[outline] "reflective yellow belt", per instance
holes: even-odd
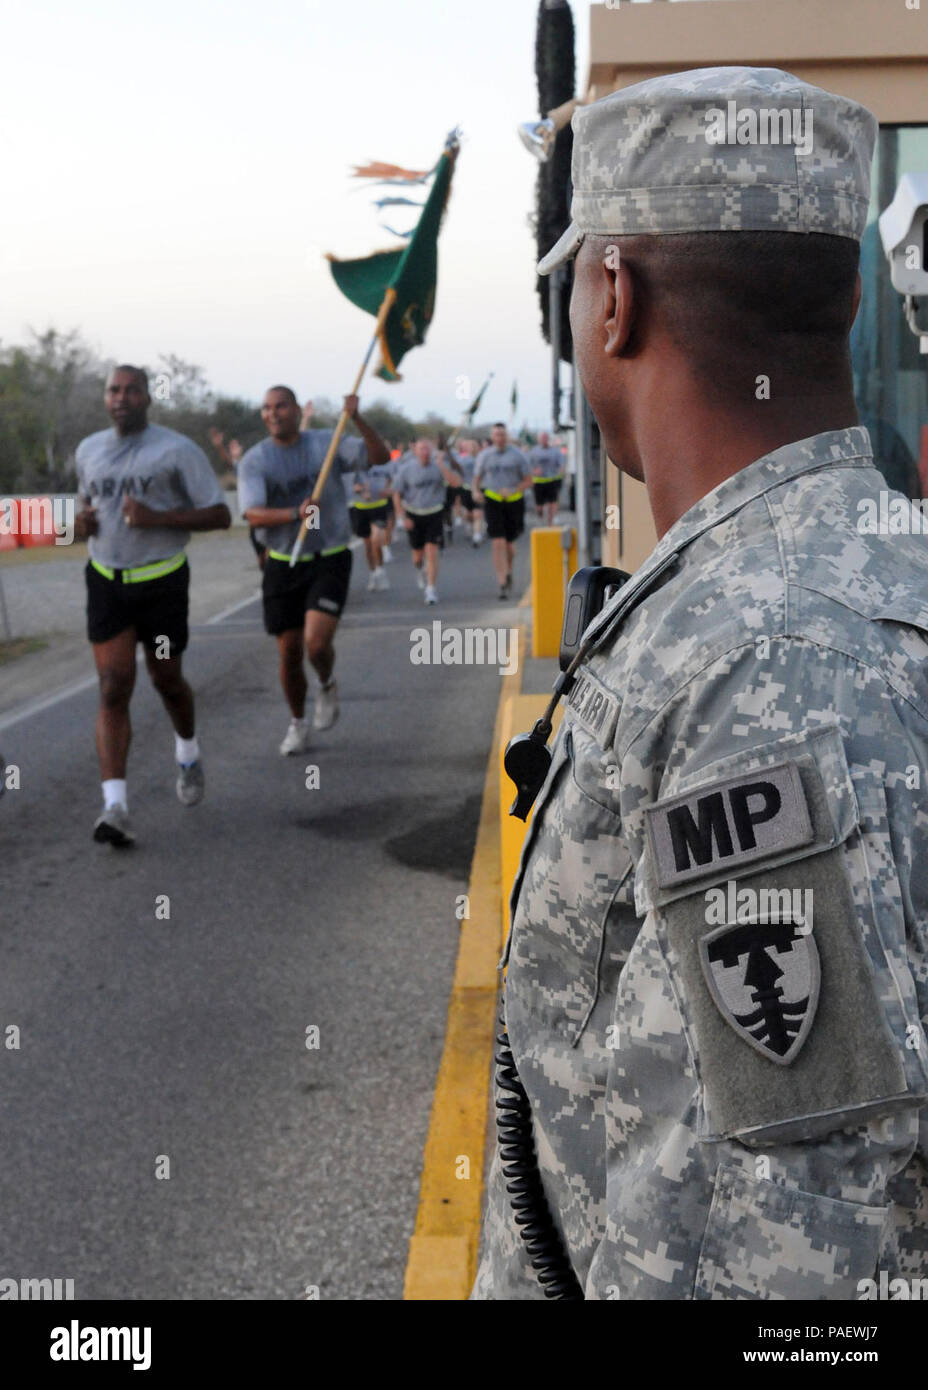
[[[563,475],[552,475],[548,476],[536,476],[533,480],[534,483],[544,483],[556,481],[562,481]]]
[[[118,577],[124,583],[137,583],[157,579],[178,570],[186,561],[186,555],[183,551],[168,559],[135,568],[115,569],[106,566],[91,558],[91,564],[95,570],[108,580],[114,580]]]
[[[316,553],[302,554],[298,557],[300,562],[307,562],[316,560],[319,556],[326,557],[339,553],[348,549],[347,545],[341,545]],[[268,555],[273,559],[285,562],[289,564],[291,558],[290,554],[269,550]]]
[[[387,498],[383,498],[377,501],[357,502],[353,503],[356,509],[371,509],[379,507],[386,506],[387,502]]]
[[[488,489],[484,489],[484,496],[493,500],[504,503],[511,502],[522,499],[523,495],[521,492],[504,497],[500,494]]]

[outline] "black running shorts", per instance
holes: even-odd
[[[427,544],[431,543],[443,548],[444,538],[443,513],[440,511],[423,515],[408,514],[413,523],[412,529],[407,532],[411,549],[420,551]]]
[[[525,506],[524,497],[513,501],[503,502],[486,497],[484,504],[487,532],[491,539],[503,538],[509,542],[513,542],[523,533]]]
[[[349,508],[352,530],[358,538],[365,539],[371,536],[372,525],[385,526],[388,514],[387,509],[388,505],[386,499],[378,505],[364,508],[353,507]]]
[[[170,645],[170,656],[175,657],[185,650],[188,643],[189,564],[185,563],[164,577],[133,583],[124,583],[117,570],[113,579],[106,578],[88,561],[85,570],[87,593],[87,631],[90,642],[96,644],[110,640],[129,628],[134,628],[138,639],[149,650],[154,651],[160,639],[166,637]]]
[[[552,480],[544,482],[537,482],[533,484],[534,501],[538,507],[547,503],[556,503],[559,499],[561,480]]]
[[[305,613],[310,610],[316,610],[338,619],[348,598],[352,560],[351,551],[347,547],[333,555],[299,560],[293,568],[285,561],[276,559],[269,555],[263,571],[262,588],[265,629],[274,636],[289,630],[303,629]]]

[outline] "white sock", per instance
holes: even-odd
[[[299,717],[291,715],[291,723],[300,727],[305,727],[307,721],[306,720],[305,715]]]
[[[188,765],[197,762],[200,757],[200,750],[196,735],[189,739],[185,739],[175,733],[175,753],[176,761],[182,765]]]
[[[104,807],[109,808],[119,803],[127,808],[127,784],[125,779],[107,779],[102,782],[102,787]]]

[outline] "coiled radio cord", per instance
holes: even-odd
[[[499,1020],[496,1084],[505,1093],[496,1099],[496,1122],[502,1170],[517,1225],[532,1266],[548,1300],[583,1301],[584,1296],[551,1215],[543,1189],[535,1151],[530,1102],[517,1070],[510,1046],[503,1012]]]

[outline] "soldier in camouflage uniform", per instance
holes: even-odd
[[[653,79],[580,110],[575,117],[573,225],[541,266],[546,272],[578,250],[571,316],[580,371],[611,459],[647,484],[660,542],[586,633],[593,651],[576,674],[513,891],[504,1010],[514,1059],[528,1095],[544,1195],[585,1299],[855,1299],[871,1277],[928,1277],[927,1110],[928,914],[928,551],[913,518],[912,534],[872,534],[861,522],[887,485],[874,466],[868,432],[857,425],[845,343],[853,312],[856,247],[865,225],[875,121],[867,110],[773,69],[719,68]],[[545,1296],[514,1221],[498,1155],[492,1169],[476,1298],[531,1299]],[[753,110],[756,131],[772,109],[805,112],[813,119],[813,147],[803,155],[786,143],[736,143],[740,113]],[[708,257],[719,253],[717,296],[750,271],[729,318],[710,322],[720,341],[699,334]],[[735,143],[706,142],[707,112],[723,112]],[[806,315],[799,329],[788,315],[791,283]],[[836,275],[816,302],[814,279]]]

